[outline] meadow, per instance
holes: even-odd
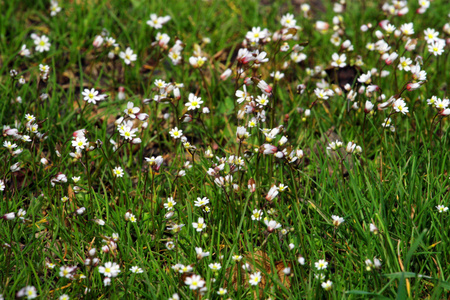
[[[444,0],[322,1],[229,0],[155,1],[86,0],[52,1],[1,1],[0,32],[0,198],[0,299],[351,299],[448,299],[450,290],[449,169],[449,87],[450,3]]]

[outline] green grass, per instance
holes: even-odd
[[[323,76],[309,74],[307,69],[330,67],[332,53],[341,51],[329,41],[333,32],[333,3],[324,0],[324,10],[313,5],[309,17],[289,1],[275,1],[268,6],[264,1],[68,1],[60,4],[62,11],[51,18],[48,1],[0,1],[3,11],[0,21],[0,123],[30,136],[31,142],[23,141],[2,131],[0,155],[0,178],[6,187],[1,194],[0,218],[0,295],[12,300],[23,287],[34,286],[39,299],[57,299],[65,293],[72,299],[167,299],[177,292],[181,299],[387,299],[447,299],[450,286],[448,212],[438,213],[437,205],[449,206],[448,122],[444,116],[433,119],[439,111],[425,102],[432,97],[448,98],[448,45],[441,56],[429,56],[423,30],[433,28],[440,32],[439,38],[450,38],[443,30],[450,7],[445,1],[433,1],[425,14],[416,14],[417,2],[411,2],[406,16],[387,16],[375,1],[348,1],[341,27],[343,40],[350,40],[355,50],[346,52],[348,64],[353,65],[359,55],[363,60],[360,73],[373,69],[391,71],[388,77],[371,76],[383,92],[357,95],[358,110],[350,109],[346,91],[321,102],[313,92]],[[247,125],[253,114],[237,117],[246,104],[237,104],[236,90],[242,90],[243,79],[236,80],[235,72],[228,80],[219,79],[225,68],[237,69],[236,57],[247,32],[257,25],[273,33],[281,29],[280,18],[287,13],[293,13],[300,27],[296,40],[288,40],[289,52],[279,52],[281,42],[272,41],[258,48],[268,53],[269,62],[246,72],[255,82],[246,88],[255,98],[262,93],[256,85],[259,77],[273,86],[273,93],[266,108],[266,121],[251,129]],[[401,92],[410,113],[394,113],[392,108],[364,113],[366,99],[378,106],[380,93],[390,99],[411,79],[411,73],[395,69],[399,60],[386,66],[379,53],[366,49],[366,43],[378,41],[373,31],[382,29],[376,24],[387,18],[398,28],[404,23],[413,22],[418,45],[414,51],[403,52],[405,42],[393,36],[385,38],[394,51],[413,60],[421,55],[428,78],[418,90]],[[141,120],[134,123],[141,144],[125,143],[113,122],[123,115],[129,101],[149,115],[146,128]],[[266,143],[276,145],[283,135],[289,141],[278,149],[303,150],[305,156],[292,163],[254,150]],[[160,93],[153,83],[157,79],[184,84],[179,100],[143,103]],[[362,147],[362,154],[331,154],[323,149],[337,138],[346,145],[351,140]],[[92,150],[83,150],[81,159],[71,157],[73,132],[84,128]],[[106,287],[98,268],[108,262],[118,263],[121,272]],[[95,48],[92,41],[105,29],[116,41],[118,48]],[[83,101],[82,90],[95,88],[109,98],[94,105]],[[30,34],[47,35],[51,44],[49,52],[37,53]],[[206,286],[203,297],[183,282],[193,274],[200,275]],[[183,41],[182,62],[174,66],[167,54],[177,39]],[[201,98],[210,113],[186,110],[190,92]],[[233,175],[233,180],[222,187],[206,171],[221,164],[224,159],[220,176]],[[263,216],[280,223],[281,228],[269,231],[263,220],[255,221],[251,218],[254,209],[263,210]],[[188,62],[198,45],[207,60],[201,69],[193,68]],[[176,126],[197,150],[187,151],[179,139],[173,139],[168,132]],[[151,13],[172,18],[158,30],[146,25]],[[295,44],[302,44],[306,60],[295,65],[288,56]],[[26,113],[34,116],[44,137],[26,131]],[[170,42],[166,51],[153,44],[157,32],[169,34]],[[138,59],[127,66],[117,54],[130,46]],[[272,186],[282,183],[290,187],[271,200],[265,199]],[[272,142],[266,141],[261,129],[284,126]],[[157,171],[144,158],[161,155],[165,161]],[[85,266],[91,248],[97,248],[98,266]],[[251,135],[241,143],[236,137],[237,126],[245,126]],[[317,19],[330,23],[330,29],[323,34],[313,28]],[[258,286],[249,286],[249,275],[259,271],[264,278]],[[60,267],[76,266],[71,279],[60,276]],[[171,196],[177,203],[169,219],[164,205]],[[208,197],[209,213],[194,205],[195,200]],[[194,268],[184,275],[171,268],[178,263]],[[16,156],[2,144],[8,141],[24,151]],[[40,77],[39,64],[50,66],[48,81]],[[229,160],[232,155],[241,157],[245,165],[239,170]],[[202,216],[207,228],[198,233],[192,225]],[[364,260],[380,259],[381,268],[367,268]],[[33,52],[29,58],[18,55],[23,43]],[[67,182],[51,184],[58,172],[67,175]],[[278,70],[286,75],[276,84],[269,74]],[[396,132],[380,126],[389,115]],[[113,234],[119,234],[115,249],[101,250],[111,243]],[[314,263],[324,259],[329,263],[324,271],[317,270]],[[211,254],[198,260],[196,246]],[[124,177],[114,177],[113,168],[123,167]],[[339,226],[333,225],[332,214],[345,219]],[[370,23],[374,28],[363,34],[359,26]],[[9,167],[20,161],[22,170],[13,173]],[[125,87],[126,99],[119,100],[118,87]],[[220,262],[222,269],[213,272],[208,264]],[[176,224],[185,224],[178,233],[168,229]],[[192,122],[181,122],[185,113],[193,115]],[[138,265],[144,272],[136,275],[129,269]],[[320,286],[329,279],[333,284],[329,291]],[[247,187],[250,179],[256,181],[254,193]],[[137,222],[126,221],[127,211],[136,217]],[[296,92],[299,83],[307,87],[302,94]],[[227,288],[227,296],[218,296],[219,288]],[[27,210],[23,220],[18,218],[19,209]],[[7,220],[6,213],[16,212],[14,220]],[[109,50],[116,51],[114,60],[108,58]],[[12,68],[19,73],[14,79],[9,75]],[[238,263],[232,259],[233,255],[244,256]],[[290,267],[290,275],[283,275],[283,268]],[[244,263],[250,263],[250,271],[243,270]],[[82,177],[78,183],[72,180],[73,175]],[[379,229],[371,233],[370,223]],[[166,246],[169,241],[175,245],[171,250]],[[312,111],[308,118],[303,112],[307,109]],[[27,83],[17,83],[22,75]],[[332,131],[332,141],[324,138]],[[75,212],[84,206],[83,215]],[[182,169],[186,176],[177,176]],[[285,60],[291,64],[283,69]]]

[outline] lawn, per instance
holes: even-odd
[[[311,1],[199,0],[185,1],[93,0],[49,1],[0,1],[0,117],[2,128],[0,147],[0,299],[390,299],[448,299],[450,287],[449,217],[450,192],[448,117],[450,113],[449,86],[450,4],[446,1]]]

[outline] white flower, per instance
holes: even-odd
[[[113,170],[113,175],[116,177],[123,177],[124,173],[123,169],[122,168],[118,166],[119,167],[115,167]]]
[[[29,299],[32,299],[37,298],[37,289],[33,286],[27,286],[18,291],[19,292],[15,295],[19,298],[26,296],[28,300]]]
[[[143,269],[137,266],[133,266],[130,270],[132,273],[139,274],[145,272],[142,270]]]
[[[171,17],[169,16],[160,17],[155,14],[151,14],[150,17],[150,21],[149,19],[146,23],[151,27],[157,29],[161,29],[164,24],[171,20]]]
[[[193,275],[191,276],[186,278],[185,282],[186,286],[187,284],[191,290],[195,290],[200,289],[204,286],[205,282],[204,279],[203,281],[199,275]]]
[[[200,217],[198,218],[198,222],[193,222],[192,225],[196,230],[197,232],[201,232],[202,230],[206,228],[206,224],[204,222],[204,218]]]
[[[289,28],[292,28],[296,26],[296,21],[293,14],[289,14],[289,13],[282,17],[280,22],[282,26]]]
[[[270,220],[265,219],[264,221],[265,225],[269,228],[267,229],[269,232],[273,232],[276,228],[277,229],[281,227],[281,224],[273,220],[268,221]]]
[[[338,226],[344,222],[344,219],[343,218],[336,215],[332,215],[333,225],[337,227]]]
[[[251,285],[255,286],[258,285],[261,280],[261,273],[259,272],[257,272],[252,274],[251,273],[249,281],[250,285]]]
[[[258,221],[262,219],[263,213],[261,210],[255,209],[254,209],[252,213],[251,219],[254,220]]]
[[[342,68],[346,66],[346,55],[344,54],[339,55],[338,53],[334,53],[332,56],[333,63],[332,61],[331,66],[336,67]]]
[[[89,103],[96,104],[97,101],[100,101],[104,99],[106,97],[103,95],[99,95],[99,93],[97,90],[93,89],[89,90],[90,89],[85,89],[82,93],[82,94],[84,97],[84,99],[83,100],[88,102]]]
[[[197,258],[200,259],[201,259],[210,255],[210,252],[205,252],[199,247],[195,247],[195,250],[197,254]]]
[[[400,30],[404,35],[408,36],[414,34],[414,32],[413,23],[406,23],[402,25],[401,24]]]
[[[127,103],[127,107],[124,111],[124,113],[130,117],[130,118],[134,119],[136,118],[136,114],[139,113],[140,109],[139,107],[134,107],[134,106],[133,102],[129,102]]]
[[[200,105],[204,103],[203,102],[200,97],[196,97],[193,93],[190,93],[189,96],[188,101],[190,101],[186,103],[185,106],[188,107],[188,111],[190,110],[194,110],[200,108]]]
[[[440,205],[436,206],[436,207],[439,213],[446,212],[448,211],[448,207],[446,207],[442,205]]]
[[[178,129],[177,127],[174,128],[169,131],[170,136],[174,138],[175,139],[181,138],[183,131]]]
[[[213,263],[209,264],[210,269],[214,271],[219,271],[221,268],[221,264],[219,263]]]
[[[170,210],[168,211],[172,210],[177,203],[174,201],[172,197],[170,197],[167,199],[167,203],[164,203],[164,207],[168,210]]]
[[[58,1],[52,0],[51,2],[50,11],[50,15],[53,17],[54,16],[61,11],[61,7],[59,7]],[[70,299],[68,298],[64,300]],[[60,298],[61,300],[61,297]]]
[[[39,52],[49,51],[51,45],[47,36],[43,35],[41,37],[37,36],[35,40],[34,38],[34,42],[36,46],[35,50]]]
[[[332,281],[329,280],[325,282],[322,282],[321,286],[323,286],[321,287],[327,291],[331,290],[332,289],[332,285],[333,285]]]
[[[315,262],[315,267],[319,270],[323,270],[327,268],[328,264],[329,263],[324,260],[320,260],[317,262]]]
[[[106,262],[104,266],[100,266],[99,268],[99,272],[105,276],[108,277],[116,277],[120,272],[120,266],[114,262]]]
[[[393,107],[396,112],[400,112],[404,114],[408,113],[409,111],[407,106],[406,105],[405,100],[404,102],[402,98],[398,98],[393,104]]]
[[[203,198],[198,197],[196,201],[194,201],[194,206],[199,207],[201,207],[207,205],[209,203],[209,199],[207,197],[203,197]]]
[[[133,53],[133,50],[129,47],[128,46],[124,53],[123,51],[119,53],[119,57],[123,59],[125,63],[125,64],[129,65],[132,62],[137,60],[137,55]]]

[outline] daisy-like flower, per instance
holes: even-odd
[[[327,100],[329,97],[329,92],[328,94],[325,90],[318,88],[317,87],[314,91],[314,92],[318,99],[323,100]]]
[[[61,7],[59,7],[58,1],[54,0],[52,0],[51,3],[50,10],[50,14],[52,17],[59,13],[61,11]]]
[[[401,24],[400,30],[404,35],[408,36],[414,34],[414,32],[413,23],[406,23],[402,25]]]
[[[177,203],[174,201],[172,197],[170,197],[168,198],[166,203],[164,203],[164,207],[168,210],[170,210],[168,211],[172,210]]]
[[[289,13],[283,16],[282,17],[280,22],[282,26],[289,28],[292,28],[296,26],[296,21],[293,14],[289,14]]]
[[[169,16],[160,17],[155,14],[151,14],[150,17],[150,21],[149,19],[146,23],[151,27],[157,29],[161,29],[165,23],[166,23],[171,20],[171,17]]]
[[[332,215],[333,225],[337,227],[344,222],[344,218],[340,217],[336,215]]]
[[[261,280],[261,272],[257,272],[252,274],[251,273],[249,281],[250,285],[254,286],[258,285]]]
[[[50,49],[51,43],[50,45],[49,38],[45,35],[41,35],[43,36],[38,36],[34,39],[34,43],[36,46],[35,50],[38,52],[40,52],[49,51]]]
[[[26,48],[28,47],[24,44],[25,45],[22,45],[20,52],[19,50],[19,55],[23,56],[28,57],[32,54],[31,53],[29,49]]]
[[[202,230],[206,228],[207,225],[204,222],[204,218],[200,217],[199,217],[197,222],[193,222],[192,225],[196,230],[197,232],[201,232]]]
[[[391,125],[391,118],[385,118],[384,122],[382,124],[383,127],[390,127]]]
[[[328,264],[329,263],[324,260],[320,260],[317,262],[315,262],[315,265],[316,269],[321,270],[323,270],[327,268]]]
[[[15,295],[19,298],[24,297],[25,297],[26,295],[27,299],[34,299],[38,297],[37,293],[37,289],[33,286],[27,286],[23,288]]]
[[[178,129],[177,127],[174,128],[169,131],[170,136],[175,139],[181,138],[183,131]]]
[[[189,63],[195,68],[200,68],[204,65],[207,60],[207,58],[205,57],[201,57],[193,56],[189,58]]]
[[[88,140],[83,136],[79,137],[76,138],[76,139],[72,141],[72,146],[76,148],[77,151],[83,150],[88,144]]]
[[[64,277],[69,279],[73,277],[73,274],[72,274],[76,269],[76,267],[70,266],[62,266],[60,269],[59,275],[60,277]]]
[[[209,264],[210,269],[216,272],[220,270],[221,268],[221,264],[219,263],[213,263]]]
[[[188,99],[189,102],[186,103],[185,106],[188,107],[188,111],[190,110],[194,110],[200,108],[200,105],[204,103],[203,102],[200,97],[196,97],[193,93],[190,93]]]
[[[405,114],[409,112],[408,107],[406,105],[405,101],[401,98],[399,98],[393,103],[393,107],[396,112],[402,112],[400,113]]]
[[[173,250],[175,248],[175,244],[171,241],[170,241],[165,244],[165,245],[168,250]]]
[[[281,183],[280,183],[278,187],[278,189],[281,193],[282,192],[288,189],[289,188],[288,186]]]
[[[209,203],[209,199],[207,197],[203,197],[203,198],[198,197],[196,201],[194,201],[194,206],[199,207],[201,207],[207,205]]]
[[[401,57],[399,62],[398,67],[399,70],[410,71],[411,69],[410,65],[412,64],[412,60],[410,58],[402,57]]]
[[[123,59],[125,63],[125,64],[129,65],[132,62],[137,60],[137,55],[133,53],[133,50],[129,47],[127,47],[124,53],[123,51],[119,53],[119,57]]]
[[[270,73],[270,76],[274,78],[275,81],[280,81],[285,76],[284,73],[282,73],[278,71]]]
[[[434,105],[435,105],[436,108],[440,110],[446,109],[449,105],[450,102],[449,99],[437,99]]]
[[[241,261],[243,257],[240,255],[233,255],[232,258],[233,261],[237,262]]]
[[[144,272],[143,269],[137,266],[132,266],[134,267],[130,268],[130,270],[132,273],[139,274]]]
[[[205,282],[206,281],[202,280],[201,276],[197,275],[193,275],[191,276],[186,278],[185,282],[186,286],[187,284],[191,290],[195,290],[203,288],[204,284],[205,286]]]
[[[227,294],[227,289],[221,288],[220,288],[219,289],[217,292],[218,295],[222,296]]]
[[[266,36],[266,32],[259,27],[253,27],[251,31],[247,32],[246,37],[246,38],[252,42],[258,43],[260,39],[264,39]]]
[[[256,209],[254,209],[251,216],[251,219],[255,221],[259,221],[261,220],[263,215],[263,211]]]
[[[253,96],[252,96],[248,93],[247,92],[246,86],[244,84],[242,92],[241,90],[237,90],[235,93],[235,96],[238,97],[237,102],[239,104],[245,101],[250,102],[253,98]]]
[[[437,99],[441,100],[438,98],[437,97],[437,96],[433,96],[429,99],[427,99],[427,104],[430,105],[435,105],[435,103],[439,100]]]
[[[134,107],[134,106],[133,102],[129,102],[127,103],[127,107],[124,111],[124,113],[130,117],[130,118],[134,119],[136,118],[136,114],[139,113],[140,109],[139,107]]]
[[[30,114],[26,114],[25,117],[26,121],[29,122],[34,122],[36,118],[35,117],[35,116]]]
[[[17,147],[18,146],[14,143],[9,142],[11,141],[4,141],[3,146],[4,147],[8,149],[9,150],[11,150]]]
[[[87,89],[86,89],[82,92],[82,96],[84,96],[84,98],[83,100],[88,102],[89,103],[96,104],[97,101],[100,101],[104,99],[105,98],[101,96],[98,91],[92,88],[91,90]]]
[[[59,300],[68,300],[71,298],[66,294],[61,295],[58,299]]]
[[[178,294],[176,293],[171,296],[173,297],[169,297],[168,300],[180,300],[180,298]]]
[[[113,170],[113,175],[116,177],[123,177],[124,173],[123,169],[122,168],[118,166],[119,167],[115,167]]]
[[[139,130],[136,128],[133,129],[131,126],[123,126],[122,129],[119,130],[120,135],[124,137],[127,140],[134,140],[132,139],[136,136],[136,132]]]
[[[343,146],[343,143],[340,141],[336,140],[335,142],[331,142],[327,148],[327,150],[330,150],[335,151]]]
[[[269,102],[267,95],[263,94],[258,96],[257,95],[256,102],[262,106],[266,106]]]
[[[50,69],[51,68],[47,65],[40,64],[39,67],[40,72],[45,73],[49,73]]]
[[[46,264],[47,268],[52,269],[53,269],[57,266],[55,264],[50,262],[46,262]]]
[[[426,28],[428,29],[424,30],[424,37],[427,43],[430,44],[438,40],[439,32],[434,29],[430,28]]]
[[[175,233],[179,232],[181,229],[181,228],[185,226],[185,224],[174,224],[170,227],[167,227],[168,230],[170,230]]]
[[[281,224],[273,220],[268,220],[266,217],[264,221],[264,222],[267,227],[268,232],[272,232],[276,229],[281,228]]]
[[[106,262],[104,266],[100,266],[99,269],[99,273],[100,273],[107,277],[117,277],[120,272],[120,267],[117,263],[113,262]]]
[[[370,84],[371,80],[371,75],[372,75],[370,71],[367,72],[367,73],[360,75],[359,79],[358,77],[358,82],[366,84]]]
[[[447,212],[449,208],[442,205],[438,205],[437,207],[436,205],[436,209],[437,209],[439,213]]]
[[[321,286],[323,286],[321,287],[327,291],[331,290],[332,289],[332,285],[333,285],[332,281],[329,280],[325,282],[322,282]]]
[[[338,53],[334,53],[332,56],[333,63],[332,61],[331,66],[336,67],[342,68],[346,66],[346,55],[344,54],[339,55]]]
[[[428,51],[435,56],[440,56],[444,52],[445,42],[445,41],[438,40],[433,42],[429,45],[428,46]]]

